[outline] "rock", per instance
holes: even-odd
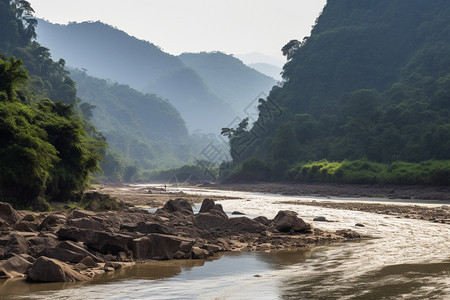
[[[68,221],[68,226],[76,227],[77,228],[93,230],[102,231],[106,230],[106,228],[103,224],[98,221],[95,220],[90,217],[82,217],[84,218],[70,219]]]
[[[358,227],[364,227],[366,226],[360,223],[356,223],[355,226]]]
[[[347,230],[339,230],[335,232],[336,234],[337,235],[345,237],[343,238],[352,239],[359,239],[360,237],[360,235],[356,232],[349,229],[345,229]]]
[[[23,221],[34,222],[36,218],[35,217],[33,214],[27,214],[27,216],[26,214],[22,220],[23,220]]]
[[[292,231],[297,232],[303,232],[310,231],[311,229],[310,225],[305,223],[302,219],[297,217],[297,213],[293,211],[279,211],[275,218],[274,219],[275,229],[281,232],[288,232]]]
[[[172,259],[178,251],[181,251],[188,254],[191,250],[194,242],[191,240],[182,238],[175,236],[166,235],[160,234],[151,234],[145,237],[133,240],[132,249],[134,257],[138,259],[156,259],[161,260]]]
[[[14,225],[20,218],[20,216],[12,207],[9,203],[1,202],[0,203],[0,218],[7,222],[10,226]]]
[[[83,258],[79,263],[80,263],[86,266],[87,267],[94,268],[92,267],[96,267],[99,265],[91,258],[93,257],[87,256]]]
[[[316,216],[313,220],[313,221],[320,222],[328,222],[328,221],[325,217],[321,216],[317,217]]]
[[[41,223],[38,228],[38,230],[43,231],[43,230],[48,231],[57,231],[61,226],[67,222],[67,218],[65,215],[59,214],[49,214],[51,215],[47,215]]]
[[[222,205],[220,204],[215,204],[214,200],[208,199],[204,199],[200,208],[199,213],[209,213],[207,212],[221,216],[225,218],[229,218],[228,217],[224,211]]]
[[[266,230],[266,226],[258,222],[253,220],[246,217],[236,217],[238,218],[233,218],[228,221],[228,228],[230,228],[232,232],[243,232],[258,233],[262,232]]]
[[[73,251],[61,248],[46,248],[38,255],[43,256],[50,258],[53,258],[63,262],[74,263],[79,263],[85,256],[81,254],[74,252]]]
[[[193,259],[206,259],[209,255],[209,251],[205,250],[198,247],[193,247],[191,253]]]
[[[173,258],[176,259],[186,259],[190,258],[190,254],[187,254],[181,251],[177,251],[174,256]]]
[[[128,252],[129,248],[133,241],[133,238],[127,235],[116,233],[97,231],[68,227],[70,228],[61,228],[57,233],[59,238],[63,240],[79,241],[84,242],[87,247],[97,251],[103,254],[116,254],[120,252]]]
[[[258,222],[266,226],[268,226],[272,223],[271,222],[268,218],[263,216],[260,216],[253,219],[253,220]]]
[[[29,250],[30,244],[24,236],[22,232],[12,232],[8,235],[4,235],[0,241],[0,246],[5,246],[0,248],[2,251],[0,251],[0,259],[5,259],[11,257],[15,254],[27,254]]]
[[[0,279],[12,278],[19,277],[25,277],[25,275],[28,269],[32,264],[26,259],[20,255],[16,255],[14,254],[13,256],[6,260],[2,261],[0,261]]]
[[[91,253],[82,245],[71,241],[62,241],[57,247],[62,249],[66,249],[84,256],[84,257],[88,256],[92,258],[95,262],[102,262],[102,259]]]
[[[33,232],[37,230],[37,224],[32,222],[22,220],[18,222],[13,226],[14,231],[15,230],[25,232]]]
[[[221,249],[222,247],[215,245],[210,244],[206,244],[202,247],[200,248],[207,250],[209,252],[217,253],[217,252],[221,251]]]
[[[98,215],[94,212],[85,210],[78,209],[74,209],[70,214],[70,217],[75,219],[88,217],[92,217]]]
[[[191,205],[187,200],[180,198],[174,200],[170,200],[163,206],[162,210],[164,211],[181,213],[191,215],[193,214],[193,210]]]
[[[235,215],[244,215],[246,214],[238,211],[234,211],[230,214]]]
[[[224,215],[213,213],[215,212],[209,212],[203,213],[199,213],[194,216],[194,226],[198,227],[198,228],[211,231],[217,228],[220,229],[227,227],[228,223],[228,218],[223,216]]]
[[[222,238],[218,238],[216,241],[216,245],[217,244],[221,246],[223,251],[229,251],[231,250],[231,246],[230,245],[226,240]]]
[[[154,223],[146,223],[142,221],[141,222],[135,223],[131,223],[123,224],[120,226],[120,230],[126,230],[130,232],[138,232],[147,234],[150,233],[171,234],[174,232],[169,227],[162,224]]]
[[[57,237],[52,234],[42,234],[42,233],[38,235],[39,236],[28,238],[28,242],[30,246],[30,251],[29,251],[31,255],[36,256],[40,253],[46,249],[51,248],[55,248],[58,244]]]
[[[68,265],[55,259],[45,257],[41,256],[35,261],[31,267],[28,272],[28,279],[32,281],[39,282],[68,282],[85,281],[90,278],[74,270]]]

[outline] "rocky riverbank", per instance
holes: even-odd
[[[100,274],[150,260],[185,259],[203,259],[222,251],[257,251],[290,249],[341,242],[346,240],[360,238],[359,234],[350,230],[339,230],[335,232],[327,232],[313,228],[302,220],[292,211],[280,211],[272,221],[262,216],[252,219],[242,216],[229,218],[220,205],[209,199],[204,199],[199,213],[194,214],[191,204],[185,199],[170,200],[160,209],[153,213],[140,209],[126,209],[116,212],[94,212],[75,209],[68,212],[40,213],[32,213],[25,211],[15,211],[8,203],[0,203],[0,278],[24,277],[33,282],[68,282],[88,280]]]

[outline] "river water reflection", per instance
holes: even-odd
[[[306,250],[265,253],[229,253],[204,261],[177,261],[155,262],[126,269],[114,274],[100,277],[93,282],[81,284],[27,284],[16,280],[0,281],[0,296],[9,299],[306,299],[399,299],[450,299],[450,226],[417,220],[406,219],[355,211],[348,211],[309,206],[303,206],[280,203],[287,200],[303,201],[298,197],[242,192],[184,190],[206,195],[210,193],[236,196],[240,199],[220,201],[226,211],[240,210],[250,216],[262,215],[273,218],[280,209],[296,210],[304,220],[312,223],[312,218],[324,215],[327,219],[337,221],[330,223],[314,222],[314,227],[331,230],[350,228],[370,237],[361,241]],[[355,223],[363,223],[365,227],[355,227]]]

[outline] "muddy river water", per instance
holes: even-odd
[[[238,199],[220,201],[226,212],[239,211],[250,217],[262,215],[272,219],[280,209],[297,211],[300,217],[317,228],[332,230],[351,228],[368,237],[360,241],[304,250],[263,253],[228,253],[203,261],[194,260],[154,262],[125,269],[110,275],[102,276],[89,283],[73,284],[27,284],[20,280],[0,281],[0,299],[284,299],[450,299],[450,226],[431,222],[370,213],[282,203],[284,201],[322,201],[327,199],[243,192],[183,188],[183,192],[207,195],[224,195]],[[313,222],[313,217],[323,216],[336,222]],[[340,199],[335,201],[367,201],[363,199]],[[355,227],[356,223],[362,223],[366,227]],[[422,205],[443,205],[434,203],[427,203]],[[384,200],[369,199],[376,202]]]

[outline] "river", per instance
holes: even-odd
[[[92,282],[79,284],[26,284],[20,280],[0,281],[0,296],[9,299],[399,299],[450,299],[450,225],[369,213],[281,203],[285,201],[322,201],[327,199],[231,191],[207,190],[183,188],[183,192],[207,195],[226,195],[237,199],[219,201],[226,212],[239,211],[246,213],[248,217],[262,215],[272,219],[280,209],[297,211],[300,217],[318,228],[332,230],[351,228],[368,237],[360,241],[304,250],[263,253],[228,253],[203,261],[196,260],[155,262],[126,269],[112,275],[101,276]],[[313,222],[313,217],[322,216],[337,222]],[[387,201],[382,199],[347,199],[344,201]],[[355,227],[355,223],[362,223],[366,227]],[[422,205],[443,205],[433,203]]]

